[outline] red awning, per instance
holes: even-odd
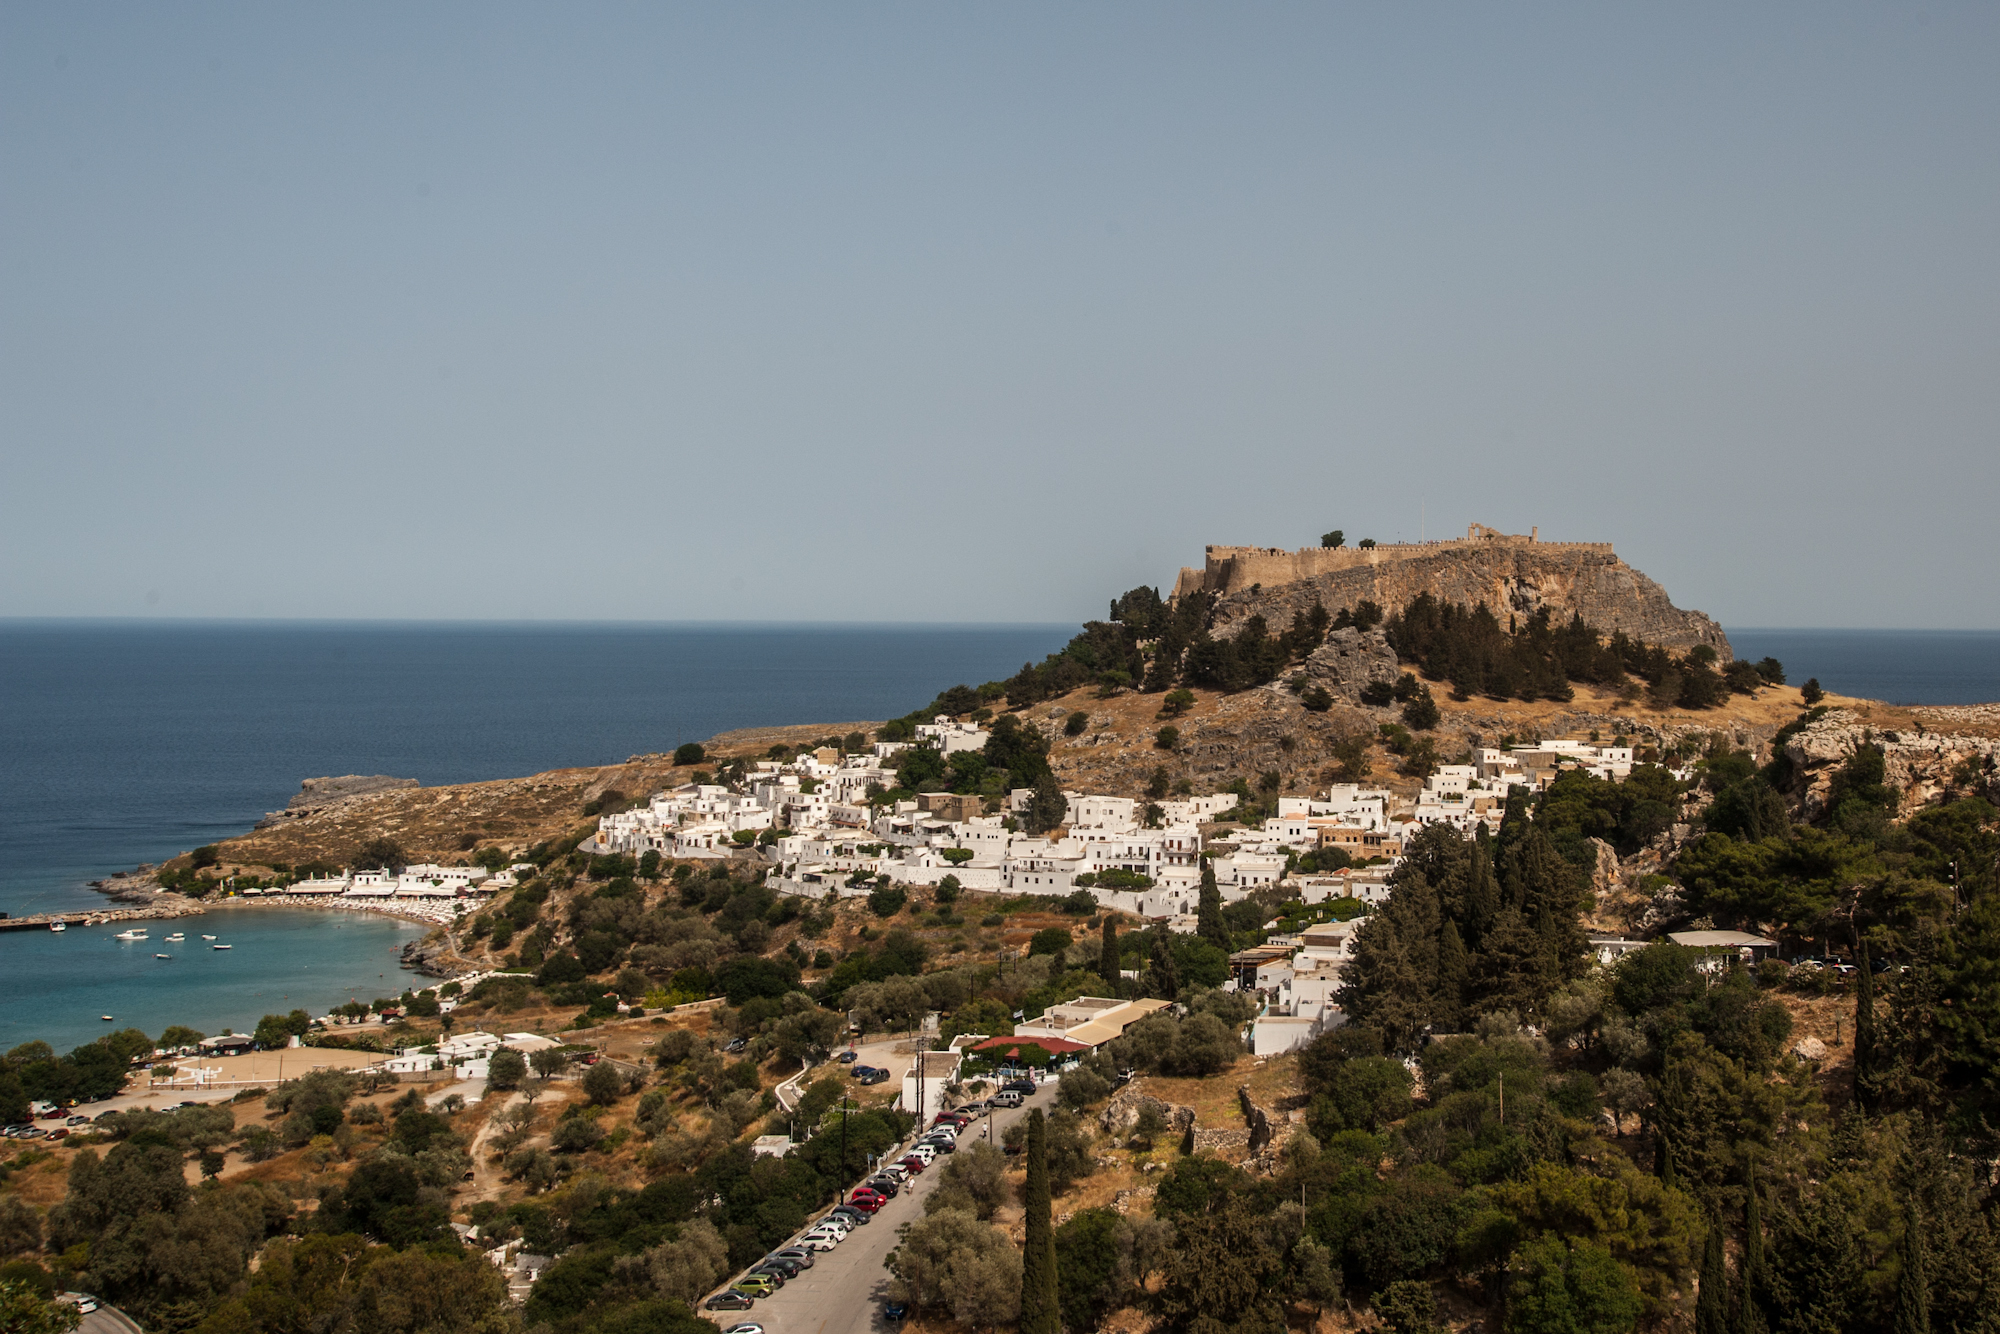
[[[973,1050],[978,1051],[1017,1049],[1028,1044],[1038,1046],[1053,1055],[1091,1050],[1089,1044],[1059,1038],[1040,1036],[1000,1036],[974,1045]]]

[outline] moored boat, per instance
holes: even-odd
[[[50,924],[50,931],[56,933],[66,932],[67,928],[66,922],[56,921]]]
[[[117,933],[115,939],[127,941],[143,941],[148,939],[147,929],[139,928]]]
[[[229,950],[233,946],[224,943],[213,944],[211,948],[215,950]]]
[[[156,959],[168,960],[172,958],[171,954],[163,953],[156,953]]]

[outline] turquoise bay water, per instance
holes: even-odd
[[[130,943],[113,938],[130,923],[67,930],[0,932],[0,974],[6,1002],[0,1005],[0,1051],[39,1038],[62,1052],[112,1030],[136,1026],[155,1038],[168,1024],[185,1024],[213,1036],[228,1027],[247,1032],[261,1015],[303,1008],[316,1016],[351,998],[364,1001],[400,993],[415,977],[399,968],[398,952],[424,929],[378,915],[339,911],[248,906],[215,909],[199,916],[147,923],[150,940]],[[218,952],[200,937],[207,932],[233,948]],[[184,932],[185,942],[166,943],[166,935]]]

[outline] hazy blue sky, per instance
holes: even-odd
[[[1467,522],[1615,544],[1677,597],[1734,625],[2000,626],[1994,538],[2000,462],[2000,5],[1792,5],[482,5],[5,5],[0,26],[0,615],[104,615],[1073,620],[1135,582],[1166,584],[1210,542],[1305,545],[1329,527],[1386,540],[1462,532]]]

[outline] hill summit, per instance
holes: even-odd
[[[1501,619],[1529,617],[1546,608],[1558,625],[1577,615],[1606,633],[1621,631],[1635,640],[1683,651],[1707,644],[1725,663],[1734,657],[1722,627],[1702,612],[1676,608],[1661,585],[1618,558],[1609,542],[1542,542],[1536,528],[1524,537],[1473,524],[1465,537],[1416,543],[1330,545],[1296,550],[1210,545],[1203,568],[1182,568],[1174,590],[1175,603],[1199,591],[1213,599],[1213,628],[1218,635],[1256,615],[1279,627],[1317,603],[1331,611],[1370,601],[1392,615],[1426,592],[1442,602],[1485,606]]]

